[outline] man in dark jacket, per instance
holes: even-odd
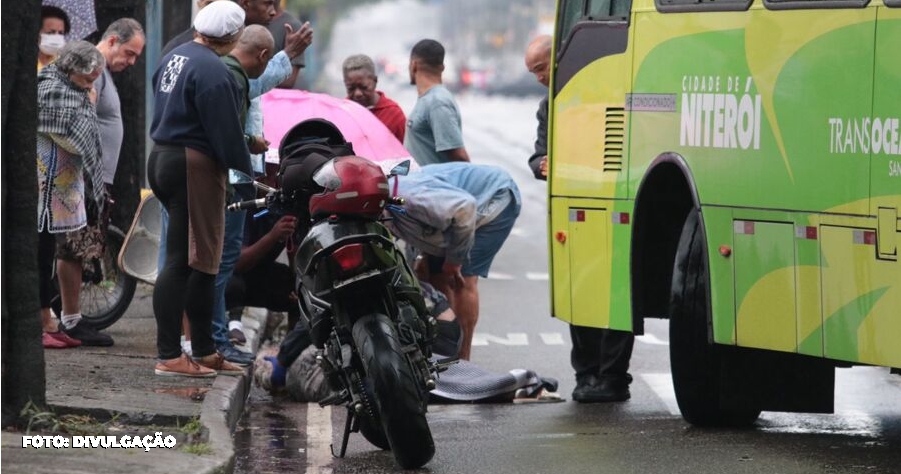
[[[624,401],[630,398],[629,385],[632,379],[628,371],[631,354],[634,342],[634,335],[629,332],[570,325],[570,331],[573,347],[571,353],[571,363],[576,373],[577,384],[571,397],[578,402],[584,403]],[[526,66],[545,87],[549,87],[552,38],[547,35],[536,37],[530,44],[525,55]],[[535,144],[535,151],[528,161],[536,179],[547,180],[548,173],[547,136],[548,98],[544,97],[536,114],[539,122]]]

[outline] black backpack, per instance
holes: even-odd
[[[324,164],[335,157],[354,155],[352,144],[346,141],[335,125],[325,119],[310,119],[298,123],[286,133],[279,146],[280,165],[278,175],[278,184],[284,198],[291,203],[291,207],[299,214],[306,216],[308,212],[309,199],[312,195],[322,191],[321,187],[314,182],[312,178],[315,172]]]

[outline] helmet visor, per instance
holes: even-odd
[[[337,190],[341,185],[341,180],[335,167],[335,161],[337,160],[332,159],[320,167],[314,174],[312,178],[315,183],[325,189],[326,192]]]

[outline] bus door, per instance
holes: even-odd
[[[897,57],[897,47],[901,42],[901,2],[886,2],[895,6],[879,8],[876,44],[873,121],[871,129],[871,215],[877,216],[877,251],[880,259],[897,261],[901,242],[901,194],[901,122],[901,63]],[[897,274],[901,276],[901,268]]]

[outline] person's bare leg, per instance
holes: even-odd
[[[451,281],[446,275],[442,273],[431,274],[426,281],[445,296],[448,301],[448,304],[453,308],[455,308],[455,291],[452,286]]]
[[[80,292],[82,281],[82,261],[72,261],[57,259],[57,271],[62,308],[62,315],[75,315],[80,314]]]
[[[452,292],[454,296],[452,306],[452,308],[455,312],[463,334],[463,338],[459,355],[460,359],[469,360],[470,356],[473,336],[475,327],[479,317],[479,310],[478,275],[472,276],[465,276],[463,287],[455,288]]]
[[[59,320],[53,317],[52,312],[50,308],[42,308],[40,309],[42,328],[43,332],[50,333],[56,333],[59,329]]]

